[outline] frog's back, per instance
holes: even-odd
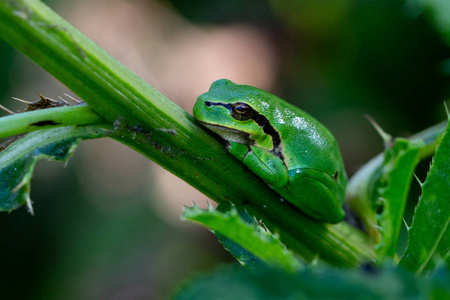
[[[315,168],[322,171],[334,172],[338,166],[342,166],[342,160],[336,140],[329,130],[314,118],[300,109],[280,99],[285,112],[284,124],[280,124],[281,139],[286,152],[293,154],[289,157],[285,161],[289,169],[302,168]]]

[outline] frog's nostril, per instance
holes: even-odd
[[[212,105],[213,104],[209,101],[205,101],[204,103],[206,107],[207,106],[208,107]]]

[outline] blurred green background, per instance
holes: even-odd
[[[445,119],[443,102],[449,97],[450,53],[446,14],[450,9],[444,1],[410,1],[376,0],[369,1],[279,0],[220,1],[194,0],[150,1],[138,0],[56,1],[46,3],[152,85],[190,112],[197,96],[208,89],[211,82],[220,78],[228,78],[238,83],[258,86],[294,103],[314,116],[328,127],[336,137],[342,150],[347,172],[352,175],[358,168],[383,149],[381,139],[363,115],[370,115],[389,133],[396,136],[407,136]],[[66,165],[52,162],[39,162],[31,185],[35,216],[30,216],[24,208],[0,216],[2,266],[0,270],[0,287],[3,299],[163,299],[184,279],[200,271],[210,269],[222,262],[234,263],[211,233],[200,227],[178,221],[184,205],[190,205],[194,201],[205,205],[206,199],[157,166],[122,145],[106,140],[84,141]],[[53,99],[71,92],[22,55],[0,41],[0,104],[17,111],[24,107],[10,97],[37,101],[36,91]],[[418,198],[419,190],[417,184],[412,187],[410,212]],[[419,178],[424,178],[428,162],[423,162],[417,170]]]

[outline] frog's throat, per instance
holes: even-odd
[[[256,110],[250,106],[248,107],[253,110],[253,113],[251,119],[268,135],[272,138],[273,147],[271,151],[272,153],[280,158],[284,161],[284,156],[282,152],[282,147],[281,138],[279,132],[271,125],[269,120],[265,116],[261,114]],[[243,143],[231,138],[226,138],[220,133],[216,130],[209,126],[216,126],[221,127],[224,129],[229,130],[228,133],[230,137],[233,134],[241,135],[246,134],[246,139],[251,141],[249,134],[242,132],[238,130],[232,129],[218,125],[201,122],[206,126],[223,137],[227,140],[234,141],[239,143]],[[222,106],[226,108],[231,111],[231,108],[234,103],[210,102],[208,104],[216,106]],[[247,142],[243,144],[252,144]]]

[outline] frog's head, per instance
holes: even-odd
[[[199,96],[193,110],[194,117],[203,125],[227,140],[244,144],[251,144],[256,136],[264,134],[262,123],[267,120],[264,116],[263,109],[268,93],[257,88],[249,86],[236,84],[226,79],[222,79],[214,82],[209,91]]]

